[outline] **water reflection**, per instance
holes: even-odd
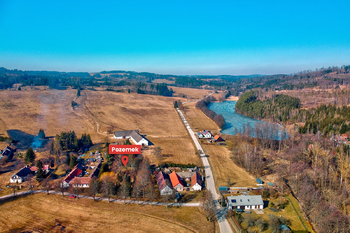
[[[221,132],[225,134],[234,135],[241,133],[245,133],[254,137],[269,139],[279,139],[281,135],[281,137],[286,139],[287,135],[285,129],[279,125],[257,120],[240,114],[235,111],[236,101],[226,101],[222,102],[216,102],[212,103],[208,106],[210,110],[212,110],[218,114],[220,114],[225,118],[226,124]]]

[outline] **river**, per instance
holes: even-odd
[[[269,125],[268,129],[266,128],[268,132],[262,132],[263,134],[267,133],[267,135],[258,136],[261,137],[273,138],[278,139],[280,134],[280,129],[278,125],[270,123],[268,123],[245,116],[237,113],[235,109],[236,101],[225,101],[223,102],[214,102],[209,105],[209,109],[214,111],[215,113],[220,114],[224,117],[226,123],[221,132],[221,133],[230,135],[234,135],[239,132],[241,132],[248,123],[253,129],[256,123],[262,123],[267,127],[266,125]],[[251,131],[251,136],[256,137],[253,131]],[[286,136],[281,137],[285,138]]]

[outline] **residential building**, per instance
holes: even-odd
[[[1,158],[5,156],[7,156],[8,159],[12,159],[13,155],[13,149],[11,147],[7,146],[3,149],[1,156],[0,154]]]
[[[204,138],[212,138],[212,133],[211,135],[210,131],[206,130],[204,130],[197,133],[198,138],[201,138],[199,139]]]
[[[90,183],[92,179],[91,177],[74,177],[69,183],[69,185],[73,187],[84,188],[89,188]]]
[[[25,181],[26,177],[32,173],[32,170],[31,172],[30,166],[26,165],[28,166],[26,166],[22,168],[15,174],[10,178],[10,183],[21,183]]]
[[[262,199],[261,195],[245,195],[235,196],[231,195],[226,198],[227,204],[228,204],[228,208],[232,210],[235,209],[241,209],[245,210],[256,209],[263,209],[264,204]]]
[[[191,179],[191,190],[194,191],[201,191],[202,187],[202,182],[201,175],[197,172],[195,172]]]
[[[149,145],[149,141],[142,136],[140,135],[138,130],[130,130],[126,131],[115,131],[114,134],[114,138],[117,139],[131,139],[132,142],[136,145],[148,146]]]
[[[83,172],[79,173],[79,172],[72,173],[74,174],[70,176],[77,175],[74,177],[69,181],[64,184],[65,186],[63,187],[69,187],[69,186],[81,188],[89,188],[90,183],[92,179],[93,178],[98,176],[102,163],[100,162],[96,165],[90,167],[93,167],[93,171],[90,173],[88,177],[82,177],[78,176]],[[78,171],[78,169],[83,169],[82,166],[81,168],[77,168],[77,172]],[[68,174],[67,178],[69,176]]]
[[[73,169],[66,177],[63,181],[62,180],[61,186],[67,188],[69,187],[69,182],[75,177],[79,176],[83,172],[83,168],[81,164],[77,164]]]
[[[226,141],[219,136],[220,135],[215,135],[212,139],[214,140],[212,141],[218,142],[222,142]]]
[[[158,187],[159,187],[160,195],[171,195],[173,192],[172,185],[170,181],[168,176],[161,171],[156,175],[156,176]]]
[[[179,175],[174,171],[169,175],[173,188],[177,191],[183,191],[185,186],[182,181],[181,177],[179,177]]]

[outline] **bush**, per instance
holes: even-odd
[[[270,193],[266,190],[264,190],[262,196],[264,198],[269,198],[270,197]]]

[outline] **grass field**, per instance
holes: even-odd
[[[196,132],[203,130],[209,130],[213,133],[214,132],[219,132],[220,128],[209,118],[204,114],[203,114],[201,110],[195,108],[196,103],[192,102],[191,103],[187,103],[185,106],[185,110],[184,111],[186,119],[189,123],[193,131]]]
[[[183,94],[187,96],[187,98],[196,99],[200,99],[212,92],[211,90],[200,89],[190,88],[172,87],[171,87],[175,92],[175,94]]]
[[[40,128],[44,129],[46,136],[54,136],[60,132],[74,130],[79,137],[84,133],[89,133],[94,143],[101,142],[109,139],[111,141],[112,134],[107,134],[108,130],[126,130],[137,129],[151,141],[155,147],[161,147],[166,155],[165,161],[201,164],[196,155],[189,136],[173,105],[173,101],[180,98],[165,97],[161,96],[132,94],[103,91],[93,91],[85,90],[81,92],[81,96],[77,99],[76,90],[27,90],[25,91],[0,91],[0,109],[3,113],[0,117],[0,134],[5,134],[6,130],[11,129],[17,129],[29,134],[37,134]],[[73,109],[71,105],[73,100],[79,105]]]
[[[251,175],[244,169],[238,166],[234,163],[230,157],[230,152],[225,146],[209,145],[202,145],[204,152],[209,155],[209,161],[211,165],[213,173],[214,173],[216,189],[220,186],[227,186],[228,177],[230,178],[231,186],[242,187],[257,187],[256,184],[255,178]]]
[[[0,204],[0,232],[21,232],[25,231],[34,232],[214,232],[214,224],[206,221],[205,217],[197,208],[185,207],[180,208],[152,206],[127,205],[102,202],[93,202],[92,200],[80,199],[72,199],[58,195],[37,194]]]
[[[256,217],[262,217],[267,221],[269,220],[268,215],[270,214],[275,215],[278,219],[280,216],[290,221],[292,223],[288,226],[290,227],[292,231],[305,231],[305,229],[310,232],[314,232],[310,226],[305,219],[304,219],[297,202],[290,194],[288,197],[293,202],[295,209],[296,207],[296,212],[293,207],[290,203],[286,206],[286,208],[277,212],[275,212],[267,208],[263,209],[264,213],[263,215],[258,215],[253,211],[252,210],[250,215],[252,215]],[[269,205],[270,207],[271,201],[277,204],[279,203],[279,199],[271,199]],[[255,231],[259,231],[260,230],[256,227],[249,229],[252,231],[257,230]],[[248,214],[244,213],[243,216],[247,218]],[[269,233],[271,232],[268,228],[265,232]],[[298,217],[298,213],[301,218],[301,221]],[[246,227],[245,223],[241,224],[245,227]],[[305,228],[304,227],[305,224]]]

